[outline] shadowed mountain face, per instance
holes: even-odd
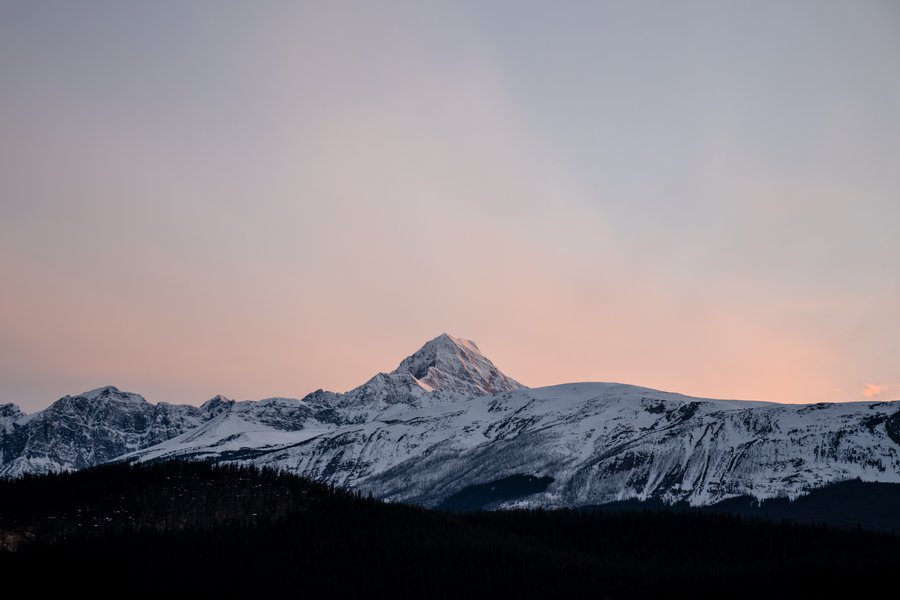
[[[381,373],[346,394],[318,390],[300,400],[283,398],[239,402],[217,397],[198,407],[148,403],[139,396],[107,388],[61,399],[42,412],[25,416],[13,405],[0,406],[0,476],[77,469],[115,460],[150,461],[185,458],[271,466],[322,481],[361,490],[385,499],[435,506],[466,490],[490,490],[492,482],[541,480],[547,484],[496,501],[492,506],[588,506],[633,499],[706,505],[733,498],[796,497],[818,487],[849,479],[900,484],[900,402],[798,405],[701,399],[621,384],[583,383],[528,389],[500,372],[473,342],[443,334],[425,344],[390,373]]]
[[[200,425],[210,414],[197,407],[162,403],[153,406],[137,394],[124,393],[111,385],[77,395],[61,398],[46,409],[32,415],[22,415],[14,405],[5,405],[6,410],[0,413],[1,420],[4,413],[12,413],[12,418],[7,417],[5,424],[0,420],[0,475],[14,475],[30,472],[50,472],[65,469],[78,469],[103,463],[128,452],[154,445]]]

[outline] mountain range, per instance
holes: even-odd
[[[442,334],[402,361],[397,368],[344,393],[318,390],[301,399],[281,398],[237,402],[218,395],[199,406],[148,402],[142,397],[110,386],[59,399],[43,411],[25,415],[15,404],[0,405],[0,477],[81,469],[105,463],[192,459],[273,467],[385,499],[434,507],[470,493],[488,491],[485,507],[580,507],[636,500],[704,506],[739,497],[792,499],[841,481],[900,483],[900,401],[800,404],[704,399],[617,383],[574,383],[529,389],[501,372],[471,341]]]

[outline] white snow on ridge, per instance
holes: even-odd
[[[472,342],[444,334],[432,340],[389,373],[381,373],[346,394],[318,390],[301,400],[284,398],[237,402],[218,396],[198,407],[146,403],[141,397],[108,387],[62,399],[27,423],[16,406],[0,405],[0,476],[83,467],[112,460],[205,459],[276,467],[324,481],[365,490],[385,499],[433,505],[465,487],[520,474],[553,477],[546,491],[516,502],[534,506],[582,506],[632,498],[708,504],[739,495],[795,497],[815,487],[851,478],[900,483],[900,401],[797,405],[751,401],[704,399],[617,383],[579,382],[529,389],[500,372]]]
[[[464,487],[522,473],[555,478],[547,492],[528,499],[537,506],[566,506],[593,504],[630,498],[652,498],[705,504],[740,495],[793,497],[826,483],[859,477],[865,480],[900,482],[900,447],[883,430],[884,420],[900,411],[896,404],[781,405],[772,403],[705,400],[618,384],[580,383],[511,391],[463,400],[449,405],[408,406],[392,405],[366,422],[329,427],[320,423],[313,431],[265,440],[265,451],[235,460],[280,468],[338,484],[369,490],[387,499],[432,504]],[[134,454],[134,459],[179,455],[174,440]],[[227,449],[260,450],[260,445],[238,440]],[[208,457],[216,454],[215,441],[205,445]],[[192,453],[202,441],[194,437]]]

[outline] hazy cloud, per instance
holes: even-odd
[[[865,384],[862,394],[863,397],[868,399],[878,397],[885,394],[893,389],[900,388],[900,386],[894,386],[887,384]]]

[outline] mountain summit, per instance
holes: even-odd
[[[429,341],[413,354],[403,360],[395,371],[379,373],[363,384],[343,394],[318,390],[303,399],[310,404],[324,403],[341,409],[363,411],[367,416],[358,414],[350,418],[368,420],[371,416],[370,411],[379,411],[393,405],[405,405],[411,407],[445,404],[463,399],[526,388],[521,384],[504,374],[484,355],[473,341],[454,337],[444,333]]]
[[[444,333],[429,341],[416,352],[402,361],[398,367],[391,374],[409,373],[422,385],[431,390],[447,390],[471,396],[490,394],[519,389],[526,387],[503,373],[486,357],[482,354],[475,342]]]

